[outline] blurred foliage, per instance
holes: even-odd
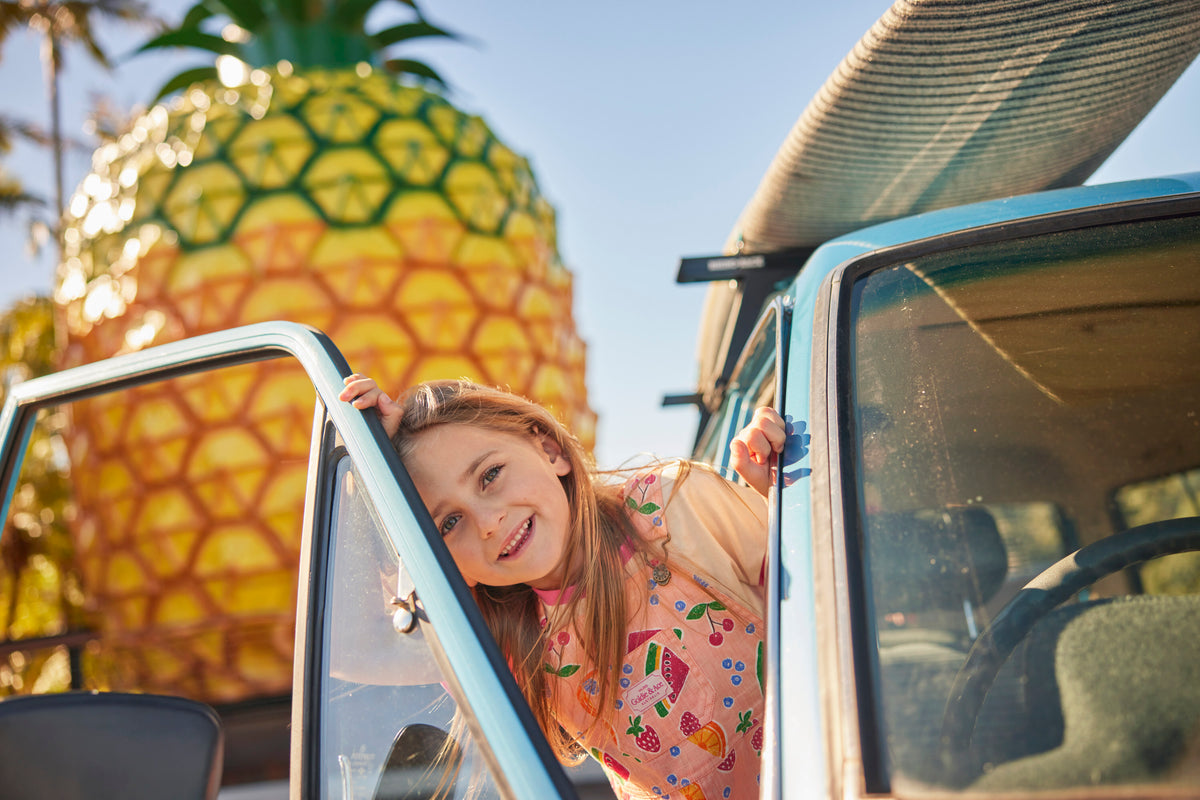
[[[82,48],[94,62],[107,69],[112,68],[112,62],[97,38],[97,25],[100,21],[117,22],[144,27],[162,27],[162,23],[141,0],[0,0],[0,48],[8,36],[16,32],[31,33],[40,40],[39,54],[44,73],[46,96],[50,109],[48,132],[43,132],[28,123],[9,117],[0,117],[0,155],[4,152],[15,134],[50,149],[53,171],[53,188],[49,214],[28,219],[27,251],[35,258],[46,243],[59,237],[58,220],[65,203],[65,179],[64,153],[67,148],[78,146],[63,131],[60,85],[67,48]],[[0,216],[47,205],[47,201],[25,192],[21,185],[0,167]]]
[[[0,163],[0,217],[14,215],[20,211],[44,205],[42,199],[27,192],[18,179]],[[45,144],[45,136],[37,127],[7,115],[0,113],[0,161],[9,154],[16,139],[23,138],[38,144]]]
[[[68,463],[60,433],[65,423],[63,412],[51,409],[40,412],[30,437],[19,479],[0,540],[0,631],[4,641],[57,635],[84,627],[83,595],[74,565],[73,547],[67,529],[72,510]],[[0,393],[6,399],[12,385],[53,371],[57,349],[52,304],[46,296],[20,300],[0,316]],[[69,671],[65,650],[59,648],[37,652],[15,652],[0,660],[0,695],[19,692],[59,690],[69,687]]]
[[[1144,591],[1148,594],[1165,594],[1176,595],[1200,593],[1200,553],[1182,553],[1154,560],[1143,565],[1139,571],[1142,579]]]
[[[1122,487],[1114,494],[1117,508],[1127,528],[1162,520],[1200,517],[1200,468]],[[1153,560],[1142,565],[1138,570],[1146,594],[1200,594],[1200,553],[1183,553]]]

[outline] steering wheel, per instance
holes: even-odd
[[[1086,587],[1106,576],[1138,563],[1170,554],[1200,550],[1200,517],[1189,517],[1140,525],[1086,546],[1065,557],[1035,577],[1006,605],[973,644],[955,678],[943,717],[941,751],[943,764],[949,775],[963,768],[962,756],[967,752],[980,709],[1000,669],[1011,653],[1041,618]]]

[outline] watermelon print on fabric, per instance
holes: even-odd
[[[622,665],[616,701],[586,737],[583,733],[598,713],[596,671],[572,637],[561,631],[552,636],[545,669],[556,677],[556,717],[605,768],[618,798],[678,798],[719,800],[757,796],[762,735],[761,616],[675,562],[670,562],[673,577],[663,586],[653,580],[651,566],[634,557],[626,563],[627,589],[631,612],[627,625],[627,654]],[[669,539],[668,556],[691,531],[685,526],[668,531],[672,511],[687,501],[688,492],[679,492],[663,512],[664,483],[669,493],[673,481],[659,472],[634,477],[624,487],[629,512],[639,533],[648,540]],[[746,513],[747,536],[766,536],[759,517]],[[744,573],[760,575],[760,564],[746,564]],[[687,480],[701,482],[721,479],[694,474]],[[728,560],[735,556],[722,552],[715,555]],[[743,502],[730,493],[733,503]]]

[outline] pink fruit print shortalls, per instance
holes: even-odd
[[[601,715],[593,702],[598,693],[596,670],[566,630],[551,638],[545,669],[564,682],[557,686],[559,720],[603,766],[619,798],[676,798],[722,800],[757,797],[762,740],[762,622],[753,613],[673,563],[671,580],[661,586],[651,578],[651,567],[636,557],[625,563],[632,616],[628,622],[627,647],[614,706]],[[660,476],[651,473],[630,480],[624,490],[638,531],[650,540],[666,535]],[[602,721],[584,738],[581,734],[598,714]],[[688,532],[671,530],[672,542]]]

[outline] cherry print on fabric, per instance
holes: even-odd
[[[548,651],[558,662],[554,665],[548,662],[543,665],[546,671],[561,678],[569,677],[580,669],[581,664],[563,664],[563,649],[572,641],[568,631],[559,631],[551,640],[548,647]]]
[[[663,525],[662,515],[657,513],[662,510],[661,504],[647,498],[657,481],[657,474],[651,473],[634,479],[627,484],[625,502],[628,508],[644,516],[649,517],[651,522],[654,526],[659,527]]]
[[[736,624],[731,617],[716,618],[712,613],[727,610],[718,600],[694,605],[687,613],[687,620],[693,620],[705,617],[708,621],[712,629],[708,643],[714,647],[718,647],[724,642],[724,632],[732,631]]]

